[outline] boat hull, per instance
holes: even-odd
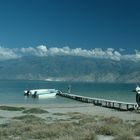
[[[60,91],[53,89],[35,89],[33,90],[25,90],[24,92],[24,96],[35,98],[41,98],[39,99],[47,98],[51,98],[56,96],[56,94]]]
[[[41,99],[50,98],[54,98],[55,97],[57,93],[51,93],[49,94],[42,94],[38,95],[38,98]]]

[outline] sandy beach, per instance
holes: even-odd
[[[113,117],[118,117],[126,121],[127,120],[135,120],[139,121],[140,119],[139,114],[140,116],[140,112],[139,110],[129,111],[121,111],[114,109],[102,107],[93,105],[94,104],[80,103],[79,102],[76,104],[52,104],[48,105],[42,104],[43,105],[35,104],[7,104],[9,105],[2,104],[5,106],[26,107],[24,108],[40,108],[46,110],[51,114],[56,113],[67,113],[78,112],[83,114],[96,116],[97,115],[106,117],[110,117],[115,116]],[[8,118],[21,115],[23,114],[19,111],[10,111],[0,110],[0,114],[5,118]]]
[[[121,125],[120,121],[121,122],[138,123],[140,122],[140,111],[120,111],[113,109],[97,106],[92,105],[94,104],[81,103],[77,102],[79,103],[71,104],[54,104],[50,105],[28,104],[12,104],[4,105],[4,104],[0,106],[0,125],[5,124],[13,122],[14,119],[14,122],[16,117],[17,121],[20,117],[20,119],[24,116],[29,117],[32,115],[33,118],[36,117],[40,119],[44,120],[45,124],[47,125],[51,124],[52,125],[56,124],[59,125],[63,123],[64,124],[74,124],[72,123],[80,124],[80,128],[81,126],[81,122],[84,121],[83,125],[87,127],[87,125],[90,125],[89,122],[93,123],[95,125],[96,123],[97,130],[100,125],[103,124],[102,128],[103,127],[109,124],[106,123],[108,119],[110,124],[109,127],[113,125],[117,127],[118,123]],[[101,140],[113,140],[116,135],[114,131],[112,132],[109,131],[109,135],[108,133],[108,129],[102,130],[96,132],[96,129],[94,130],[97,134],[96,139]],[[41,110],[46,111],[45,113],[39,112],[25,112],[29,110],[31,111],[31,109],[37,109]],[[139,136],[136,135],[134,138],[139,140]],[[10,110],[12,109],[7,107],[16,107],[12,110]],[[27,118],[24,118],[26,119],[21,121],[25,123]],[[66,137],[63,138],[62,136],[58,139],[65,139]],[[112,128],[116,131],[117,128]],[[67,140],[70,140],[75,138],[71,138]],[[105,120],[105,124],[104,124],[103,120]],[[22,128],[23,126],[24,125],[19,126]],[[20,140],[22,138],[18,136]],[[37,122],[35,121],[38,125],[38,120]],[[44,137],[43,138],[39,138],[39,139],[43,139]],[[53,139],[57,139],[59,138],[55,138]],[[1,127],[0,132],[2,129]],[[29,137],[25,138],[28,139],[28,138]],[[37,126],[32,126],[35,127]],[[79,139],[81,138],[76,138]]]

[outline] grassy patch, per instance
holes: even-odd
[[[95,128],[94,128],[96,133],[102,135],[107,135],[112,136],[117,134],[117,132],[115,128],[110,125],[109,125],[105,124],[107,125],[95,126]]]
[[[75,120],[81,120],[89,117],[89,115],[87,115],[77,112],[71,112],[73,113],[68,113],[68,114],[70,117],[70,119]]]
[[[67,115],[76,115],[77,113],[77,115],[82,113],[78,112],[68,112]]]
[[[98,120],[100,122],[102,118],[102,115],[101,117],[97,116],[88,115],[84,115],[79,121],[80,126],[81,125],[85,124],[85,125],[90,123],[91,124],[95,124]]]
[[[61,113],[53,113],[53,115],[62,116],[67,114]]]
[[[25,110],[21,113],[25,113],[32,114],[30,113],[37,114],[50,113],[48,111],[38,108],[31,108],[26,110]]]
[[[103,121],[105,121],[107,123],[115,124],[119,124],[123,123],[123,120],[117,117],[111,117],[107,118],[104,118]]]
[[[14,137],[16,139],[36,139],[40,140],[44,139],[53,140],[66,140],[64,139],[71,140],[96,140],[96,135],[93,130],[90,130],[90,131],[81,126],[79,126],[73,123],[54,123],[50,124],[40,123],[33,123],[35,124],[30,123],[26,123],[23,121],[11,121],[7,126],[6,124],[4,128],[0,127],[0,135],[1,137],[6,139]]]
[[[4,139],[10,139],[14,138],[15,139],[19,139],[23,140],[23,138],[26,139],[31,139],[46,140],[44,139],[53,140],[97,140],[97,139],[96,135],[100,135],[113,136],[115,140],[133,140],[134,136],[138,135],[140,128],[140,123],[138,122],[133,122],[136,124],[131,125],[131,123],[125,122],[120,119],[116,117],[111,117],[107,118],[96,116],[86,115],[78,113],[74,113],[74,114],[69,115],[73,117],[73,116],[77,119],[76,123],[75,121],[70,121],[69,123],[69,117],[65,120],[61,119],[57,121],[52,121],[53,118],[48,117],[47,121],[51,123],[46,123],[45,124],[46,120],[42,119],[39,117],[30,114],[17,117],[14,117],[11,122],[1,125],[0,126],[0,137]]]
[[[5,124],[0,124],[0,128],[8,127],[8,123],[3,123]]]
[[[24,107],[18,107],[6,106],[0,106],[0,110],[13,111],[21,111],[25,109]]]
[[[12,119],[20,120],[24,121],[23,122],[32,124],[37,123],[44,123],[44,120],[40,118],[35,116],[36,115],[22,115],[24,116],[15,117]]]
[[[115,136],[116,137],[112,140],[135,140],[133,135],[130,133],[126,132],[124,133],[120,133],[119,135]]]
[[[136,136],[140,136],[140,122],[137,122],[133,124],[133,127],[134,133]]]

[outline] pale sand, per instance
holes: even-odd
[[[113,116],[118,117],[124,120],[140,120],[140,111],[120,111],[113,109],[97,106],[95,106],[91,104],[81,103],[82,104],[66,105],[61,105],[46,107],[44,107],[44,109],[47,108],[48,111],[54,113],[58,112],[59,113],[77,112],[85,114],[93,115],[94,116],[98,115],[99,116],[109,117]]]
[[[28,104],[7,104],[7,106],[25,107],[26,108],[39,108],[49,111],[48,116],[52,117],[54,113],[62,113],[66,114],[69,113],[78,112],[83,114],[96,116],[96,115],[100,116],[109,117],[113,116],[118,117],[124,120],[135,120],[139,121],[140,119],[140,111],[120,111],[113,109],[97,106],[92,105],[94,104],[81,103],[77,102],[79,103],[71,104],[54,104],[50,105]],[[8,111],[0,110],[0,123],[4,123],[5,122],[11,118],[17,116],[24,115],[26,115],[21,112],[23,111]],[[43,114],[39,114],[40,117],[47,117]],[[60,117],[56,115],[55,115],[55,117]]]

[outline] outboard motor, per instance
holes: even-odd
[[[24,91],[24,96],[30,97],[29,96],[30,90],[26,91]]]

